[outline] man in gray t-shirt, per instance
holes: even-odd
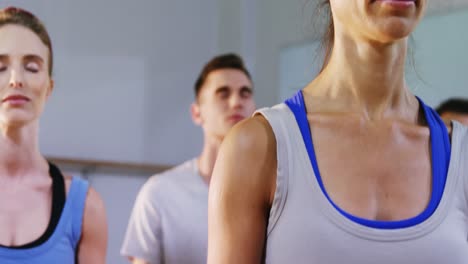
[[[200,156],[161,174],[152,176],[144,185],[138,195],[132,212],[121,252],[123,256],[128,258],[133,264],[202,264],[206,263],[207,251],[207,229],[208,187],[219,147],[224,137],[234,125],[254,112],[255,107],[251,77],[240,57],[234,54],[225,54],[214,58],[205,65],[195,84],[195,101],[191,107],[192,120],[204,130],[204,145]]]

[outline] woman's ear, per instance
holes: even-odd
[[[53,79],[50,79],[49,87],[47,89],[46,97],[48,98],[52,93],[54,89],[55,83]]]

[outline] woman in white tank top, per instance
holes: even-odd
[[[460,264],[468,262],[468,129],[454,121],[448,129],[437,114],[406,87],[404,72],[409,37],[420,20],[427,4],[427,0],[330,0],[323,3],[330,11],[331,22],[326,36],[327,54],[323,69],[317,78],[292,98],[272,108],[260,110],[254,117],[236,126],[225,140],[219,154],[210,187],[208,263],[311,263],[316,264],[349,263],[395,263],[428,264],[443,263]]]

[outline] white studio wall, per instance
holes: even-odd
[[[137,1],[111,0],[94,1],[50,0],[33,1],[25,0],[0,0],[0,7],[15,5],[31,11],[44,21],[54,44],[56,88],[47,105],[41,121],[40,144],[43,153],[52,156],[85,159],[98,159],[121,162],[132,162],[174,165],[197,155],[202,143],[201,129],[192,124],[188,108],[194,97],[193,84],[203,64],[219,51],[218,27],[220,18],[216,0],[172,1],[141,0]],[[109,243],[107,263],[118,264],[129,263],[119,255],[120,247],[136,194],[146,179],[143,175],[109,174],[90,171],[87,176],[91,184],[101,195],[106,205],[109,225]],[[82,175],[82,171],[66,171],[77,176]]]

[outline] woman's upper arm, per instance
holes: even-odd
[[[107,223],[104,203],[98,193],[92,188],[90,188],[86,199],[83,221],[82,234],[78,247],[78,264],[104,264],[106,259],[107,243]]]
[[[209,227],[208,264],[226,263],[242,263],[246,264],[261,263],[263,256],[269,211],[276,183],[276,142],[271,128],[266,120],[259,115],[236,126],[225,139],[220,150],[210,185],[209,202]]]

